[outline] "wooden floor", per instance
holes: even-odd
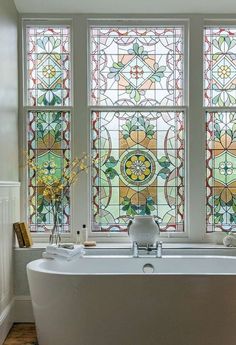
[[[8,335],[8,336],[3,345],[36,345],[37,343],[36,333],[35,326],[33,323],[16,323],[18,324],[14,324]]]

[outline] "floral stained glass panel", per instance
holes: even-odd
[[[44,171],[44,177],[51,180],[52,182],[61,177],[63,168],[67,166],[70,160],[70,113],[66,112],[42,111],[32,111],[28,113],[28,157],[34,161],[35,165],[43,167]],[[44,232],[51,231],[53,224],[53,214],[50,202],[44,194],[44,187],[38,183],[37,172],[29,166],[28,171],[28,180],[29,186],[28,190],[29,196],[29,223],[31,231]],[[61,232],[65,232],[69,231],[70,219],[70,195],[64,195],[62,204],[62,208],[59,220]]]
[[[28,26],[27,30],[27,101],[28,105],[33,106],[66,106],[70,105],[71,95],[71,85],[70,80],[71,76],[70,57],[70,28],[66,26],[58,27]]]
[[[90,31],[90,57],[91,79],[90,83],[91,93],[90,103],[93,105],[117,105],[130,106],[134,105],[151,106],[179,106],[183,105],[183,78],[184,30],[182,26],[170,27],[92,27]]]
[[[162,231],[183,231],[184,207],[184,133],[184,121],[182,112],[101,112],[93,111],[92,116],[92,153],[96,162],[92,176],[93,231],[125,231],[129,218],[135,215],[152,215],[157,217]]]
[[[225,231],[236,230],[236,113],[232,112],[207,112],[207,154],[206,158],[207,170],[207,178],[206,182],[207,190],[207,232],[218,231]]]
[[[236,106],[236,58],[235,60],[236,52],[236,27],[206,27],[204,33],[204,106],[211,106],[221,107],[226,106]]]

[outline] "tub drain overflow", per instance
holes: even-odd
[[[148,263],[144,265],[143,268],[143,272],[146,273],[153,273],[154,271],[154,266],[152,264]]]

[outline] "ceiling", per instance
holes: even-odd
[[[236,13],[236,0],[157,0],[14,0],[17,8],[20,13],[67,13],[118,13],[139,14],[146,13],[144,14],[172,13]]]

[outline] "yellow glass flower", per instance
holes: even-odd
[[[126,168],[127,166],[126,173],[131,179],[135,181],[138,180],[143,181],[146,177],[150,175],[151,172],[149,168],[151,164],[150,163],[150,162],[146,160],[145,156],[143,155],[137,156],[139,155],[134,155],[129,158],[125,164]]]
[[[128,168],[132,166],[132,163],[129,159],[126,163],[126,167],[128,167]]]
[[[138,160],[138,157],[135,155],[130,158],[132,162],[134,162]]]
[[[48,65],[44,67],[42,72],[45,77],[48,78],[53,78],[55,76],[56,72],[56,71],[55,67],[51,65]]]
[[[223,78],[227,78],[230,77],[231,73],[231,71],[230,67],[226,65],[221,65],[223,66],[220,66],[217,72],[219,77],[223,79]]]

